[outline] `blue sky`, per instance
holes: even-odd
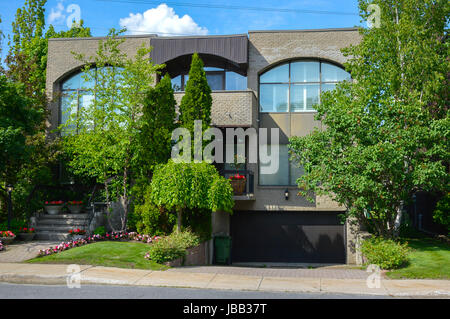
[[[224,34],[237,34],[246,33],[251,30],[308,29],[346,27],[352,27],[361,24],[357,6],[357,0],[301,0],[295,1],[249,0],[245,1],[227,0],[183,0],[165,1],[137,0],[48,0],[46,6],[46,23],[54,25],[56,30],[68,30],[67,21],[71,21],[69,16],[77,12],[68,9],[75,7],[80,8],[80,15],[86,26],[90,27],[94,36],[101,36],[106,35],[110,27],[118,28],[125,26],[134,34],[157,33],[161,36],[169,36],[199,34],[219,35]],[[0,16],[2,20],[0,28],[6,36],[11,33],[11,23],[14,19],[17,8],[23,6],[25,0],[0,0]],[[2,61],[6,55],[8,39],[4,38],[2,42]],[[327,14],[307,13],[303,11],[316,11],[340,14]],[[276,11],[268,10],[271,8],[284,9]]]

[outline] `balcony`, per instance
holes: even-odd
[[[254,193],[254,175],[252,171],[248,170],[221,170],[220,173],[223,176],[228,179],[228,178],[237,174],[246,176],[245,177],[245,188],[243,192],[244,193],[235,193],[235,197],[234,195],[233,198],[235,201],[246,200],[255,200]]]
[[[256,120],[258,115],[257,102],[255,95],[252,90],[247,90],[243,91],[212,91],[212,100],[211,121],[212,126],[221,127],[257,127]],[[178,106],[185,92],[175,92],[174,96]]]

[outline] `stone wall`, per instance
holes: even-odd
[[[255,94],[250,90],[246,91],[216,91],[212,93],[212,100],[211,121],[213,126],[224,127],[245,127],[256,126],[257,110],[257,104]],[[184,94],[184,92],[176,92],[175,97],[178,107]]]

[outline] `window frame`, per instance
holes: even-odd
[[[227,74],[225,73],[232,72],[233,72],[240,75],[240,74],[231,70],[225,69],[218,70],[213,69],[215,70],[205,70],[205,75],[221,75],[222,77],[222,88],[219,90],[211,90],[212,92],[229,91],[243,91],[241,90],[228,90],[226,86]],[[173,78],[174,79],[179,76],[180,76],[180,82],[181,86],[179,91],[175,90],[173,91],[176,92],[185,92],[185,82],[187,83],[184,78],[190,74],[186,73],[182,73]],[[245,77],[247,80],[247,76],[242,76]],[[210,67],[206,67],[204,68],[208,68]],[[247,90],[248,88],[244,89]]]

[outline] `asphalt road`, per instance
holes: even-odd
[[[68,288],[67,286],[53,285],[28,285],[0,283],[0,300],[3,299],[385,299],[387,296],[356,295],[346,294],[314,293],[261,292],[203,289],[180,288],[158,287],[149,287],[98,285],[83,285],[79,288]]]

